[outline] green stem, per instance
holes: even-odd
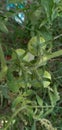
[[[0,45],[0,55],[1,65],[4,69],[4,66],[6,66],[6,62],[4,56],[4,55],[1,44]]]
[[[7,130],[11,124],[12,121],[17,114],[21,111],[27,107],[25,105],[24,107],[17,109],[10,119],[7,125],[3,130]]]
[[[47,60],[51,60],[49,59],[54,58],[61,56],[62,54],[62,50],[60,50],[55,52],[54,52],[50,55],[48,56]]]
[[[0,82],[4,76],[5,77],[7,71],[7,67],[6,62],[4,56],[4,55],[1,44],[0,45],[0,57],[1,65],[0,78]]]
[[[36,69],[40,67],[45,65],[47,61],[53,58],[54,58],[58,57],[62,55],[62,50],[61,50],[54,52],[50,55],[46,55],[41,58],[36,62],[35,67]]]

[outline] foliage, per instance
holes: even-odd
[[[57,126],[56,126],[51,118],[53,118],[52,116],[55,110],[57,111],[56,106],[57,106],[57,102],[61,102],[60,101],[61,96],[58,90],[59,82],[55,80],[53,75],[55,71],[55,67],[54,63],[52,64],[52,61],[57,59],[57,57],[62,56],[62,49],[59,48],[59,45],[55,46],[54,44],[57,42],[61,43],[62,39],[61,40],[62,34],[61,30],[62,26],[61,22],[62,18],[62,1],[60,0],[38,0],[24,3],[23,0],[21,2],[24,6],[24,7],[20,9],[16,5],[15,9],[10,9],[8,12],[6,9],[7,4],[13,3],[15,4],[19,4],[20,0],[16,1],[17,0],[10,0],[10,2],[6,3],[0,2],[0,8],[1,6],[0,13],[0,64],[0,91],[1,109],[5,110],[4,117],[2,114],[0,119],[4,121],[3,125],[0,129],[7,130],[17,130],[18,128],[22,130],[47,130],[57,130]],[[16,16],[19,12],[23,12],[25,15],[25,20],[21,25],[18,21],[18,23],[14,20],[14,16]],[[58,28],[57,30],[56,23],[57,22],[59,22]],[[58,66],[58,71],[61,65],[55,65]],[[54,128],[51,123],[51,121],[54,125]],[[52,67],[53,65],[53,73],[52,71]],[[7,111],[7,113],[5,109],[9,109]],[[55,62],[55,64],[59,64],[57,63]],[[7,121],[7,123],[4,122]],[[59,33],[58,31],[59,28]]]

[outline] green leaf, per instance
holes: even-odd
[[[48,71],[44,71],[43,78],[46,78],[43,80],[43,84],[44,88],[48,88],[48,89],[52,90],[49,86],[51,81],[47,81],[50,80],[51,80],[51,76],[49,72]]]
[[[44,88],[49,88],[50,82],[51,81],[43,81],[43,84]]]
[[[51,42],[52,40],[52,36],[50,30],[46,27],[48,26],[45,26],[41,27],[42,31],[41,32],[42,38],[43,36],[47,45],[51,46],[53,45],[49,45],[53,42]],[[48,41],[49,41],[49,42],[48,43]]]
[[[16,105],[20,105],[18,104],[23,102],[24,99],[25,101],[25,99],[21,93],[17,98],[16,97],[12,104],[12,108],[14,108],[18,106]]]
[[[57,5],[61,0],[54,0],[54,1]]]
[[[43,100],[37,95],[36,94],[36,98],[39,105],[40,106],[42,107],[43,103]]]
[[[14,77],[11,71],[8,69],[7,74],[7,83],[9,90],[13,91],[11,92],[16,92],[16,94],[19,90],[19,86],[20,87],[17,81]]]
[[[53,106],[55,106],[57,101],[61,98],[60,97],[59,94],[57,90],[57,86],[55,85],[54,84],[53,92],[49,91],[48,92],[50,99],[52,107]]]
[[[52,21],[56,19],[58,15],[58,8],[56,8],[52,10],[51,21],[52,19]]]
[[[7,85],[3,84],[5,85],[0,85],[0,91],[5,98],[8,99],[9,98]]]
[[[20,58],[24,55],[25,51],[26,50],[20,49],[16,49],[12,54],[12,59],[15,59]]]
[[[47,19],[44,19],[41,23],[39,27],[40,28],[46,24],[47,23]]]
[[[21,49],[17,49],[16,52],[19,57],[21,57],[25,52],[25,50]]]
[[[41,15],[41,8],[37,8],[31,15],[31,19],[30,17],[31,21],[31,22],[33,25],[37,24],[39,19],[40,19]]]
[[[3,21],[0,20],[0,30],[5,33],[8,33],[8,30],[6,26]]]
[[[53,0],[49,1],[51,0],[41,0],[41,3],[45,10],[46,15],[47,13],[47,18],[49,19],[52,13],[53,4],[54,6]]]
[[[34,60],[34,55],[32,55],[29,51],[23,58],[24,61],[29,62],[33,60]]]
[[[43,78],[47,78],[47,79],[51,80],[51,76],[49,72],[47,71],[45,71],[43,77]]]
[[[32,86],[34,86],[34,88],[38,88],[42,87],[41,82],[36,79],[33,79],[32,82]]]
[[[3,79],[5,79],[7,72],[7,68],[8,70],[7,66],[3,66],[5,67],[1,69],[0,74],[0,81]]]

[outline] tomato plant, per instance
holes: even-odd
[[[59,85],[58,80],[56,81],[54,77],[55,67],[53,60],[55,60],[62,56],[62,51],[61,46],[60,48],[58,44],[57,48],[54,44],[62,41],[62,34],[61,29],[62,25],[60,21],[62,18],[62,1],[60,0],[45,0],[33,1],[28,0],[24,1],[22,0],[20,3],[20,0],[16,1],[17,0],[11,0],[4,3],[1,0],[0,5],[1,9],[0,10],[0,42],[0,94],[0,98],[1,110],[4,111],[5,109],[4,116],[2,113],[0,118],[1,120],[1,129],[6,130],[37,130],[46,130],[44,129],[51,130],[57,130],[57,122],[55,125],[52,119],[56,122],[56,118],[54,116],[57,116],[56,115],[55,110],[58,111],[58,106],[56,110],[56,107],[60,101],[61,96],[59,91],[58,90]],[[58,22],[58,25],[59,33],[56,26],[56,22]],[[2,123],[2,119],[3,121],[3,126]],[[58,66],[59,70],[60,66]],[[55,115],[53,116],[52,116],[54,113]],[[56,27],[55,29],[53,28]],[[52,71],[53,68],[53,73]]]

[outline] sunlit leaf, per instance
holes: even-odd
[[[24,55],[25,51],[26,50],[20,49],[16,49],[12,54],[12,58],[15,59],[20,58]]]
[[[21,49],[17,49],[16,52],[19,57],[23,55],[25,52],[25,50]]]
[[[45,81],[44,79],[43,84],[44,88],[48,88],[49,84],[50,86],[50,81]]]
[[[47,71],[45,71],[43,77],[51,80],[51,74]]]
[[[33,60],[34,60],[34,55],[33,55],[29,52],[28,52],[23,59],[25,61],[29,62]]]

